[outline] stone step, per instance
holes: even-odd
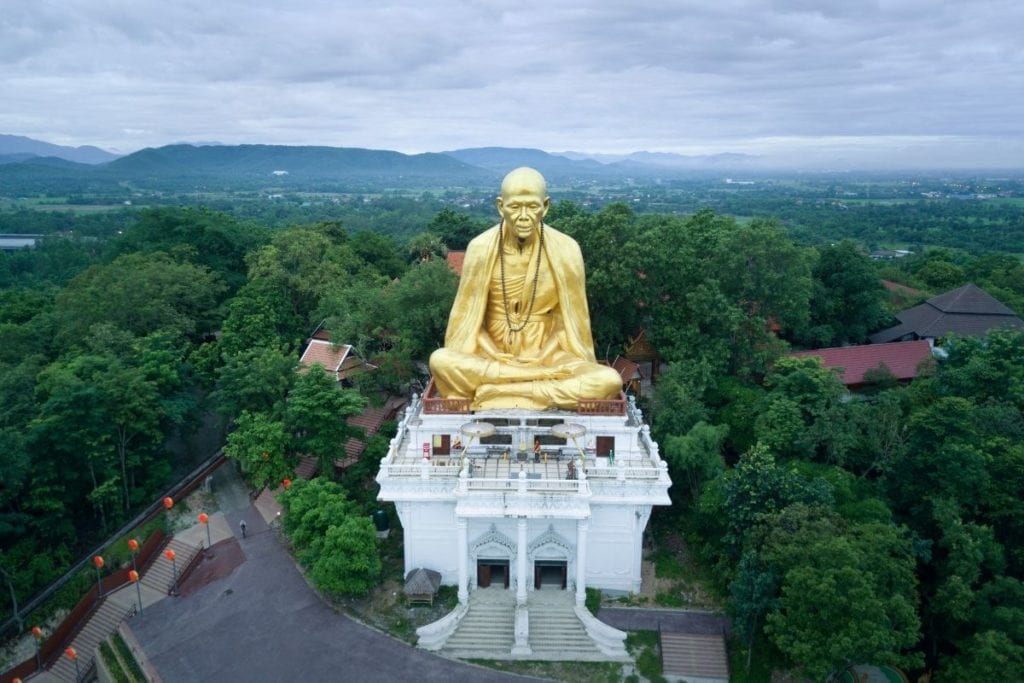
[[[491,640],[513,638],[513,629],[504,629],[502,630],[480,631],[476,630],[462,633],[463,634],[455,633],[448,640],[449,643],[458,642]]]

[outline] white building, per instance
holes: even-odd
[[[467,402],[432,397],[429,387],[425,398],[414,396],[378,472],[379,500],[394,502],[404,530],[405,571],[423,567],[441,572],[443,583],[458,585],[460,603],[466,604],[471,590],[503,586],[513,592],[519,607],[529,603],[531,592],[543,586],[574,591],[577,605],[583,606],[586,586],[626,594],[640,589],[643,534],[653,505],[670,505],[668,468],[632,400],[582,401],[578,411],[497,410],[469,413]]]

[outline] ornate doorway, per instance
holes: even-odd
[[[534,590],[547,589],[556,589],[565,590],[567,586],[568,567],[566,560],[536,560],[534,563]]]
[[[510,583],[510,564],[509,560],[499,559],[477,559],[477,585],[481,588],[486,588],[494,585],[501,586],[508,590]]]

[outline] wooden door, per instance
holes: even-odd
[[[610,453],[614,450],[614,437],[610,436],[597,436],[595,440],[596,454],[599,457],[608,457]]]
[[[451,447],[450,442],[450,435],[447,434],[441,435],[434,434],[433,437],[432,449],[434,455],[442,455],[446,456],[450,454]]]
[[[478,563],[477,571],[478,577],[478,586],[482,588],[490,587],[491,581],[491,564]]]

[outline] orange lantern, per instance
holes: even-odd
[[[129,570],[128,575],[130,581],[134,583],[138,581],[139,579],[139,575],[137,571],[133,570]]]
[[[68,659],[73,661],[77,659],[77,651],[72,647],[68,647],[65,651],[65,655]]]
[[[165,497],[163,500],[163,504],[166,510],[170,510],[174,504],[174,500],[170,497]]]
[[[205,512],[201,512],[198,516],[198,521],[202,524],[207,524],[209,520],[208,516]]]
[[[102,556],[98,555],[93,557],[93,562],[94,566],[98,569],[102,568],[104,565],[104,561]]]
[[[43,634],[42,629],[38,626],[33,626],[31,630],[32,636],[38,640],[42,640]]]
[[[173,549],[169,549],[165,552],[165,556],[166,556],[168,560],[173,561],[175,560],[176,555]]]
[[[138,552],[139,547],[139,543],[136,539],[132,538],[127,541],[128,547],[132,553]]]
[[[290,479],[286,478],[282,480],[283,488],[287,489],[290,487],[291,483],[292,483]]]

